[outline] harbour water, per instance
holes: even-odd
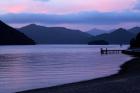
[[[101,55],[100,52],[100,48],[119,49],[121,47],[117,45],[101,46],[77,45],[35,45],[33,46],[0,46],[0,93],[13,93],[17,91],[21,91],[31,89],[47,87],[64,84],[75,82],[97,78],[107,76],[118,72],[119,68],[120,65],[127,61],[131,59],[129,56],[121,54]],[[125,49],[129,46],[124,46],[120,49]]]

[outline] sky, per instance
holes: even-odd
[[[79,29],[83,31],[85,31],[89,30],[93,28],[106,29],[112,29],[120,27],[127,28],[127,29],[136,26],[140,26],[140,0],[9,0],[0,0],[0,20],[1,20],[7,23],[12,26],[17,27],[23,26],[25,25],[35,23],[33,24],[38,24],[46,26],[58,26],[70,28],[75,29]]]

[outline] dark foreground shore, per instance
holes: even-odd
[[[30,91],[16,92],[19,93],[140,93],[140,58],[136,58],[127,62],[121,66],[121,69],[118,74],[113,75],[108,77],[96,79],[82,82],[75,83],[52,87],[39,89],[29,90]]]

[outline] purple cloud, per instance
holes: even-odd
[[[18,24],[35,23],[52,24],[88,24],[103,25],[118,24],[125,23],[140,22],[140,12],[124,12],[120,13],[112,12],[107,12],[103,13],[99,12],[80,12],[82,13],[72,14],[65,14],[61,15],[51,14],[29,14],[25,13],[17,14],[9,14],[1,15],[0,18],[4,21],[9,23]]]

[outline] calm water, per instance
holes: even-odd
[[[115,73],[119,70],[119,66],[125,62],[130,59],[130,57],[122,54],[105,55],[101,56],[99,51],[101,47],[105,47],[118,49],[120,47],[118,46],[99,46],[77,45],[36,45],[34,46],[0,46],[0,93],[12,93],[16,91],[21,91],[30,89],[39,88],[57,85],[74,82],[91,79],[99,77],[107,76],[111,74]],[[127,46],[122,47],[126,49]]]

